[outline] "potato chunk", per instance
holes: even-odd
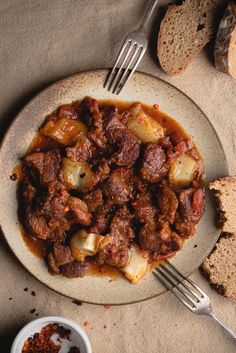
[[[70,246],[71,252],[74,258],[79,261],[84,261],[85,257],[88,256],[92,256],[96,254],[101,248],[108,244],[109,240],[109,235],[104,236],[92,233],[88,233],[87,231],[82,229],[74,234],[71,239],[70,242]]]
[[[164,137],[164,130],[162,126],[154,119],[146,114],[143,109],[141,104],[134,104],[130,109],[130,116],[127,122],[127,125],[128,129],[132,131],[141,141],[145,143],[150,142],[157,142],[160,138]]]
[[[87,127],[81,122],[77,120],[74,120],[66,118],[64,118],[54,121],[48,121],[44,127],[41,130],[42,133],[52,139],[64,145],[70,145],[74,142],[81,136],[86,136],[87,134]]]
[[[136,284],[143,278],[146,273],[148,269],[148,262],[144,257],[141,250],[136,246],[132,246],[131,251],[130,259],[127,265],[121,269],[126,277],[131,283]]]
[[[92,186],[94,182],[94,174],[90,167],[88,163],[84,161],[74,161],[68,158],[63,158],[62,163],[62,177],[64,182],[67,186],[68,187],[72,189],[77,189],[82,192],[89,190]]]
[[[170,167],[168,175],[168,179],[171,184],[178,186],[186,186],[190,184],[190,183],[193,179],[196,172],[198,168],[198,164],[196,160],[188,155],[184,154],[173,161]]]

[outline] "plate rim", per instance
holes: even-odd
[[[71,75],[65,77],[48,85],[35,95],[23,106],[13,118],[9,124],[0,142],[0,155],[2,152],[2,148],[8,136],[9,132],[12,128],[19,117],[26,110],[27,110],[33,100],[38,99],[42,95],[48,90],[54,87],[60,86],[61,84],[71,80],[73,78],[78,77],[85,74],[108,73],[111,68],[100,68],[96,69],[80,71]],[[136,71],[136,73],[142,76],[147,77],[147,76],[160,81],[164,84],[171,87],[178,92],[183,95],[198,109],[207,121],[211,127],[213,132],[219,143],[224,157],[227,176],[229,175],[229,165],[226,153],[220,138],[213,124],[206,114],[193,99],[180,89],[167,81],[159,77],[149,73],[141,71]],[[42,279],[40,279],[34,274],[31,271],[21,260],[14,250],[10,245],[0,223],[0,230],[3,235],[8,247],[17,259],[20,264],[24,267],[31,276],[48,288],[54,292],[64,297],[75,300],[79,300],[77,298],[71,295],[66,294],[62,293],[58,290],[52,287]],[[134,304],[142,302],[153,299],[164,294],[170,290],[163,287],[163,291],[154,295],[147,297],[143,299],[126,302],[118,303],[98,303],[91,301],[81,300],[81,302],[94,305],[103,305],[117,306]],[[220,236],[220,231],[207,254],[203,257],[202,264],[211,252],[218,240]],[[198,262],[194,267],[194,268],[191,272],[187,277],[191,276],[199,268],[200,264]],[[119,100],[119,96],[113,98]]]

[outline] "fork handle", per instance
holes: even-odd
[[[235,332],[224,324],[214,313],[215,312],[210,311],[208,314],[211,318],[215,320],[215,321],[220,327],[224,329],[224,330],[228,335],[230,337],[235,341],[236,341],[236,332]]]
[[[139,31],[140,31],[144,30],[146,25],[151,17],[156,6],[159,0],[152,0],[145,14],[139,27]]]

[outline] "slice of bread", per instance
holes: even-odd
[[[213,251],[201,266],[201,269],[206,277],[207,277],[212,287],[216,289],[221,294],[236,301],[236,233],[234,234],[224,234],[216,245]]]
[[[169,6],[164,18],[161,23],[158,39],[157,48],[157,53],[161,67],[169,74],[177,74],[185,70],[190,63],[194,58],[209,41],[212,37],[214,32],[214,27],[215,13],[217,9],[218,0],[186,0],[179,6],[173,4]]]
[[[209,184],[209,188],[215,190],[215,194],[217,199],[217,224],[220,230],[231,233],[236,233],[236,177],[224,177]]]
[[[236,79],[236,2],[231,1],[228,6],[220,23],[216,38],[215,49],[214,56],[215,54],[215,64],[216,68],[230,75]]]

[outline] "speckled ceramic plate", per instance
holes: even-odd
[[[9,178],[13,169],[19,162],[19,158],[25,154],[27,148],[39,126],[43,121],[46,115],[62,104],[81,99],[88,94],[98,99],[118,98],[103,88],[103,84],[107,70],[97,70],[77,74],[67,78],[47,88],[33,99],[20,113],[16,118],[7,133],[2,144],[0,154],[0,183],[1,187],[0,210],[0,221],[3,232],[10,247],[22,264],[39,280],[52,289],[64,295],[84,301],[99,304],[118,304],[131,303],[148,299],[157,296],[165,291],[154,275],[150,274],[137,285],[132,285],[125,279],[121,277],[109,282],[110,277],[87,277],[80,279],[67,279],[61,276],[50,276],[44,261],[34,256],[27,248],[20,234],[17,216],[16,183]],[[207,118],[194,102],[175,87],[155,77],[142,73],[136,73],[126,86],[119,98],[126,101],[142,101],[148,104],[158,103],[163,111],[178,121],[193,138],[199,148],[205,163],[207,183],[217,178],[228,174],[227,164],[222,147],[215,131]],[[206,211],[198,227],[195,236],[186,242],[184,247],[173,260],[177,267],[187,275],[191,274],[203,261],[213,247],[219,235],[215,227],[214,216],[214,205],[211,196],[207,191],[206,204]]]

